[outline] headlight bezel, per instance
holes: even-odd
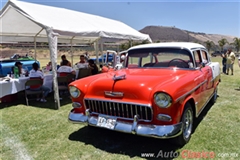
[[[71,96],[71,97],[76,98],[78,98],[81,94],[81,92],[77,87],[73,86],[69,86],[69,92]]]
[[[154,95],[154,102],[158,107],[163,108],[167,108],[171,106],[172,102],[173,101],[171,96],[168,94],[164,92],[156,92]]]

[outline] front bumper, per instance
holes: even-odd
[[[160,138],[163,139],[176,137],[182,133],[182,123],[180,123],[173,125],[163,125],[143,124],[138,124],[138,119],[136,115],[135,114],[133,123],[117,120],[116,124],[113,130],[126,133],[130,133],[148,137]],[[89,110],[86,110],[86,115],[85,115],[81,113],[73,113],[72,110],[69,114],[69,121],[73,123],[86,123],[92,126],[98,127],[100,126],[97,126],[98,118],[94,116],[91,116]]]

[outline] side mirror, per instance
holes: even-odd
[[[202,68],[206,66],[206,65],[203,61],[200,65],[200,68]]]

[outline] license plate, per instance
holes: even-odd
[[[110,129],[114,129],[116,123],[116,119],[110,118],[112,117],[107,117],[99,115],[98,117],[97,126]]]

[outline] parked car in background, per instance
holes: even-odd
[[[106,53],[104,54],[99,57],[98,56],[98,61],[99,63],[103,63],[112,62],[113,60],[113,55],[111,52],[110,54]],[[92,59],[95,63],[97,59],[97,58],[96,57],[94,58],[89,58]],[[107,56],[108,54],[108,58]]]
[[[87,125],[128,133],[144,136],[163,139],[173,139],[175,143],[182,146],[190,140],[195,120],[201,113],[208,103],[214,103],[217,98],[218,85],[220,81],[220,66],[218,62],[212,62],[206,48],[200,44],[184,42],[174,42],[170,43],[161,43],[140,45],[130,48],[127,52],[124,64],[123,69],[92,76],[73,82],[69,85],[69,90],[71,95],[73,107],[68,116],[69,121],[73,123],[87,123]]]
[[[34,58],[30,57],[22,56],[24,57],[18,56],[16,54],[13,56],[9,58],[11,59],[6,59],[0,60],[0,75],[3,76],[7,76],[7,74],[10,74],[12,70],[12,67],[15,65],[16,61],[19,61],[24,64],[22,66],[23,69],[27,69],[29,72],[32,68],[32,64],[35,62],[36,62],[40,65],[39,61],[36,61]]]
[[[115,70],[118,70],[122,68],[123,66],[124,61],[126,56],[126,52],[128,51],[122,51],[118,53],[116,51],[108,50],[106,55],[107,59],[106,61],[105,59],[105,63],[102,64],[101,67],[102,68],[101,71],[103,73]],[[113,60],[111,61],[113,62],[107,62],[110,60],[108,60],[109,58]],[[112,55],[113,56],[108,57],[110,56],[108,55]]]

